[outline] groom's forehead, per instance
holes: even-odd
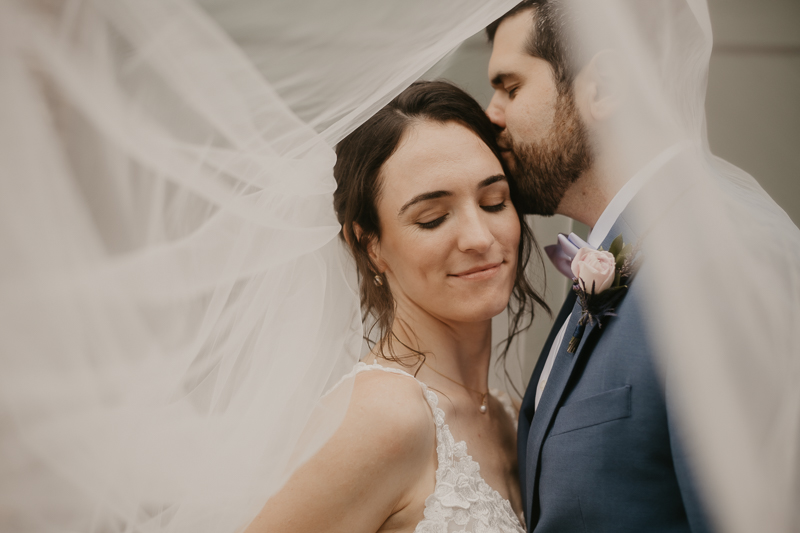
[[[532,13],[529,9],[511,16],[501,22],[497,29],[493,42],[492,53],[489,64],[489,76],[493,83],[495,77],[513,69],[521,60],[531,57],[526,48],[533,30],[534,32]]]

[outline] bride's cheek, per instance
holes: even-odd
[[[520,242],[521,232],[519,221],[515,213],[512,212],[504,213],[502,219],[495,227],[495,237],[498,242],[502,243],[504,248],[516,250]]]

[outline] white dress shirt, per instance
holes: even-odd
[[[682,141],[667,148],[636,173],[617,193],[602,213],[591,231],[587,240],[588,244],[597,249],[606,238],[614,224],[631,200],[655,173],[659,169],[679,153],[693,144],[691,141]],[[567,326],[571,317],[571,313],[563,323],[550,349],[537,386],[535,398],[535,409],[537,409],[558,352],[566,333]]]

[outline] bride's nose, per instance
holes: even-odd
[[[482,211],[479,208],[463,214],[458,223],[458,249],[464,252],[472,252],[483,253],[487,252],[495,241],[495,238],[487,223]]]

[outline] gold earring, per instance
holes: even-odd
[[[374,282],[376,286],[383,286],[383,280],[380,274],[376,274],[374,277]]]

